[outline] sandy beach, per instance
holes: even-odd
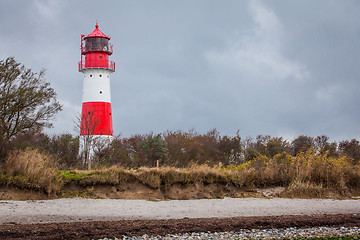
[[[231,217],[264,216],[303,215],[326,214],[345,214],[360,213],[360,199],[353,200],[313,199],[291,199],[275,198],[271,199],[257,198],[234,198],[191,200],[156,201],[134,200],[104,199],[66,198],[65,199],[26,201],[0,201],[0,224],[13,223],[21,224],[38,223],[101,221],[134,220],[150,220],[171,219],[194,218],[227,218]]]

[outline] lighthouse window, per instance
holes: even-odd
[[[99,76],[100,77],[102,77],[101,73]]]
[[[102,94],[102,91],[100,91],[100,94]]]
[[[99,58],[102,58],[102,56],[99,56]]]
[[[107,51],[109,43],[108,44],[108,39],[104,38],[98,38],[94,37],[96,38],[89,38],[85,40],[85,50],[88,51]]]
[[[92,74],[90,74],[90,77],[92,77]]]

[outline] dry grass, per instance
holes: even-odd
[[[312,183],[308,182],[303,182],[299,180],[295,180],[288,186],[284,192],[280,193],[280,195],[278,196],[291,198],[295,197],[300,198],[325,198],[329,197],[330,191],[325,188],[324,188],[322,184],[317,185],[317,184]]]
[[[254,184],[258,187],[281,186],[286,187],[292,196],[302,197],[306,195],[313,197],[324,197],[326,192],[333,192],[344,197],[350,195],[360,187],[360,165],[352,165],[352,159],[345,157],[336,158],[334,157],[328,157],[326,153],[322,155],[318,155],[314,154],[310,151],[300,154],[294,157],[282,154],[277,155],[270,159],[264,156],[260,156],[250,162],[246,163],[243,167],[249,170],[253,170],[254,178]]]
[[[147,185],[152,188],[160,188],[161,186],[168,187],[174,184],[180,184],[187,185],[196,183],[201,184],[222,183],[226,182],[226,177],[224,173],[220,168],[216,167],[210,167],[207,165],[193,165],[187,168],[162,167],[158,169],[156,168],[142,168],[138,169],[135,173],[136,178],[141,182]]]
[[[176,184],[187,186],[195,184],[206,185],[214,183],[229,186],[236,186],[239,190],[260,187],[285,187],[285,192],[280,196],[287,197],[328,197],[331,192],[338,196],[349,196],[353,194],[359,194],[360,184],[360,165],[353,165],[351,159],[344,157],[338,158],[328,157],[327,154],[317,155],[310,152],[302,153],[294,157],[289,155],[283,154],[276,155],[272,158],[260,156],[253,160],[239,166],[213,167],[206,165],[191,165],[186,168],[163,167],[157,168],[149,168],[143,167],[135,170],[118,167],[114,167],[89,171],[81,170],[59,171],[50,166],[50,160],[48,156],[35,150],[26,149],[26,150],[12,152],[6,160],[5,171],[8,184],[24,188],[41,189],[49,194],[59,192],[64,184],[69,183],[89,187],[97,185],[115,185],[134,182],[141,183],[153,189],[166,189]],[[5,182],[4,175],[0,175],[0,180]]]
[[[50,160],[48,155],[41,153],[37,150],[31,149],[26,149],[24,150],[20,150],[12,151],[8,156],[5,163],[5,172],[8,177],[8,181],[10,185],[15,185],[19,187],[26,188],[30,188],[34,189],[43,190],[50,195],[59,191],[61,187],[61,182],[58,176],[58,171],[50,166]]]

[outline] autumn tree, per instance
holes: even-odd
[[[98,130],[100,123],[100,119],[96,115],[94,110],[88,111],[90,112],[84,111],[82,112],[81,116],[78,116],[75,123],[75,130],[80,132],[79,145],[80,146],[79,153],[80,154],[84,164],[87,165],[88,170],[91,170],[91,164],[92,160],[98,147],[101,151],[103,145],[99,135],[93,134]]]
[[[0,142],[4,144],[9,142],[17,134],[29,132],[41,132],[44,127],[52,127],[52,121],[56,113],[61,111],[62,106],[56,99],[56,93],[54,89],[50,87],[50,83],[45,80],[45,70],[43,69],[37,74],[26,68],[15,60],[12,56],[4,60],[0,60]]]
[[[64,133],[65,134],[55,135],[50,139],[50,147],[48,147],[47,152],[52,155],[56,162],[56,166],[61,169],[72,168],[79,166],[78,158],[79,144],[79,137],[74,137],[73,135]]]
[[[291,142],[292,153],[294,156],[302,152],[305,152],[313,147],[314,140],[313,138],[309,136],[308,136],[303,135],[299,136]]]
[[[245,143],[244,144],[245,148],[244,153],[245,157],[245,161],[249,161],[261,155],[263,155],[271,158],[272,157],[278,154],[284,153],[288,153],[290,148],[288,142],[281,137],[272,137],[269,135],[258,135],[256,138],[256,142],[252,142],[251,138],[245,139]]]
[[[328,136],[322,135],[323,136],[318,136],[315,138],[314,139],[314,148],[317,154],[324,154],[327,152],[328,155],[334,157],[338,156],[337,149],[337,143],[335,142],[328,142],[329,138]]]
[[[169,152],[165,161],[165,164],[170,166],[173,165],[177,167],[183,167],[187,166],[192,159],[192,155],[190,147],[191,146],[195,145],[194,134],[193,132],[173,131],[167,131],[164,135],[164,139]]]
[[[360,143],[359,141],[355,139],[351,139],[350,141],[348,140],[341,141],[339,144],[339,151],[341,155],[346,156],[347,156],[354,159],[354,163],[356,163],[360,162]]]
[[[133,159],[130,157],[133,157],[133,149],[128,138],[125,138],[120,136],[115,136],[111,142],[107,147],[96,153],[95,158],[95,163],[104,166],[120,165],[120,166],[128,168],[132,168],[137,167],[134,163]]]
[[[241,138],[239,134],[239,131],[237,131],[235,136],[233,137],[223,136],[219,138],[218,149],[219,147],[220,152],[224,154],[225,160],[223,160],[224,165],[225,164],[233,164],[235,165],[243,163],[244,159],[244,157],[242,153],[243,151],[243,145],[241,141]]]

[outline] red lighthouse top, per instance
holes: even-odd
[[[97,68],[102,68],[110,70],[115,72],[115,63],[109,60],[109,56],[113,53],[113,44],[109,43],[110,37],[101,32],[97,23],[96,22],[95,29],[91,33],[86,36],[81,34],[81,60],[79,63],[79,71],[82,71],[86,69]],[[86,58],[83,60],[83,56]]]
[[[95,28],[96,29],[85,37],[84,38],[84,39],[93,38],[105,38],[109,40],[110,40],[110,37],[106,35],[97,28],[99,27],[97,23],[96,22]]]

